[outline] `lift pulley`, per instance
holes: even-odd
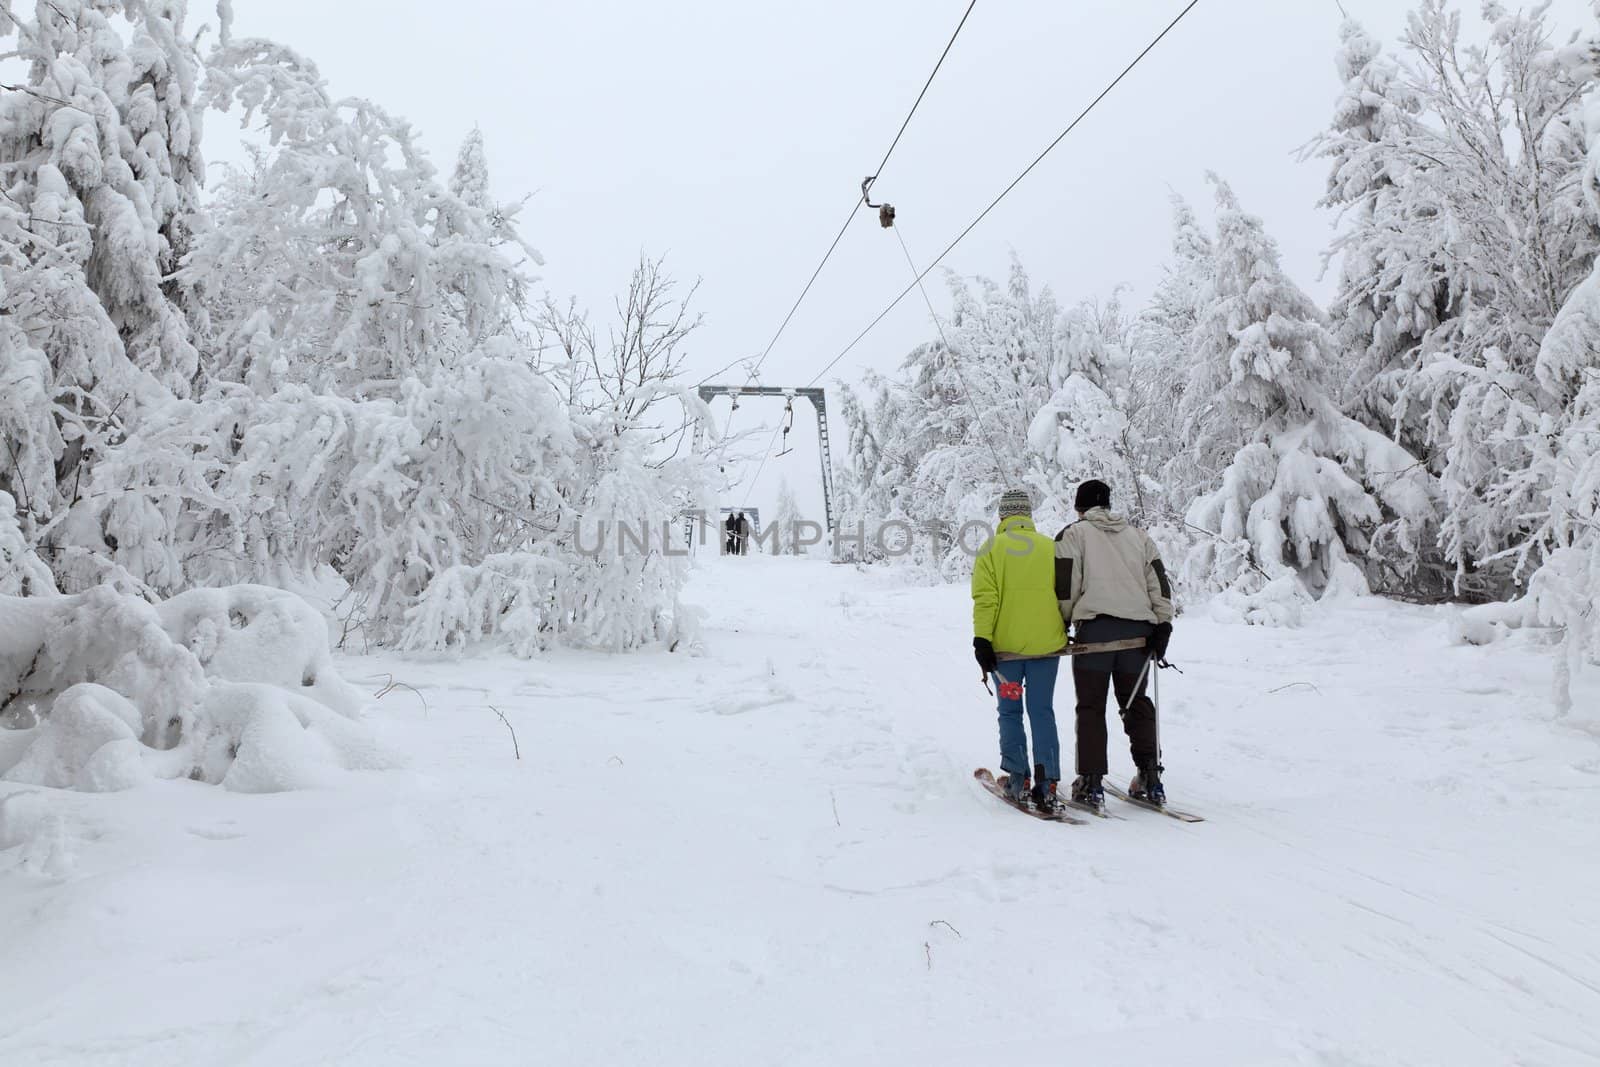
[[[879,213],[880,225],[884,228],[889,228],[893,226],[896,214],[894,207],[888,203],[878,204],[872,203],[870,199],[870,188],[876,179],[876,175],[865,177],[861,185],[863,202],[870,208],[876,209]]]

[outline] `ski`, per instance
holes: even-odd
[[[1084,802],[1068,798],[1062,798],[1061,803],[1077,810],[1083,811],[1102,819],[1124,819],[1123,816],[1107,811],[1104,806],[1097,807]]]
[[[1185,823],[1197,823],[1205,821],[1203,817],[1192,813],[1133,797],[1122,788],[1107,782],[1102,782],[1105,791],[1126,803],[1168,816]]]
[[[986,768],[979,768],[974,771],[974,777],[985,790],[999,799],[1008,806],[1042,821],[1058,822],[1076,825],[1088,825],[1087,821],[1068,814],[1064,811],[1065,805],[1055,813],[1040,812],[1029,803],[1012,800],[1000,786],[992,773]]]

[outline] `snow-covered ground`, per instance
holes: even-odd
[[[369,713],[408,769],[348,775],[338,787],[259,796],[177,781],[101,796],[0,785],[0,1062],[6,1065],[551,1064],[1134,1062],[1192,1065],[1571,1065],[1600,1063],[1600,686],[1583,680],[1574,719],[1551,720],[1548,658],[1529,648],[1448,646],[1445,613],[1368,600],[1323,609],[1300,631],[1249,629],[1181,618],[1172,651],[1186,673],[1164,676],[1163,735],[1172,801],[1209,817],[1194,827],[1135,810],[1123,821],[1060,827],[1017,816],[977,789],[970,770],[996,761],[993,715],[970,658],[965,590],[897,587],[888,576],[815,561],[718,560],[697,572],[692,597],[709,609],[705,654],[553,655],[543,660],[346,658],[341,668],[373,689],[401,680]]]

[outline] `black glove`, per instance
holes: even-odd
[[[1147,640],[1147,646],[1153,659],[1158,663],[1165,660],[1173,629],[1171,622],[1164,622],[1156,625],[1154,630]]]
[[[980,668],[985,676],[993,673],[997,666],[997,658],[990,640],[975,636],[973,640],[973,646],[975,657]]]

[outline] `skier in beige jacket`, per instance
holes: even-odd
[[[1080,519],[1058,533],[1056,548],[1067,596],[1058,603],[1065,623],[1076,628],[1074,642],[1095,643],[1142,637],[1148,642],[1144,649],[1073,657],[1073,676],[1076,693],[1076,773],[1072,798],[1098,807],[1104,803],[1103,777],[1107,772],[1106,698],[1112,688],[1124,712],[1123,721],[1138,772],[1128,790],[1131,795],[1164,804],[1155,707],[1146,694],[1148,679],[1146,663],[1164,660],[1172,629],[1171,587],[1152,538],[1110,511],[1111,489],[1103,481],[1089,480],[1078,488],[1074,505]]]

